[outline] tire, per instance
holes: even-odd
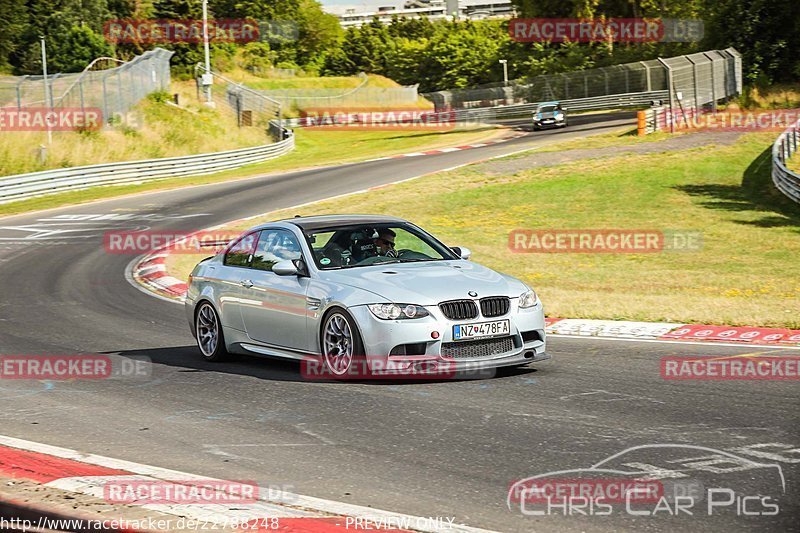
[[[320,333],[320,342],[321,356],[326,372],[336,379],[352,378],[358,376],[366,376],[368,372],[367,363],[360,334],[355,322],[348,312],[341,308],[337,307],[327,312],[323,318]]]
[[[195,338],[204,360],[216,362],[225,360],[229,355],[225,346],[224,335],[219,317],[213,306],[207,301],[203,301],[198,307],[195,314]]]

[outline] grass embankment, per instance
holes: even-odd
[[[212,110],[198,104],[197,99],[181,98],[181,104],[186,106],[186,110],[167,105],[164,101],[166,94],[155,94],[141,102],[130,115],[133,120],[102,131],[72,132],[53,132],[53,144],[47,147],[47,158],[43,165],[37,154],[38,146],[47,144],[47,134],[43,132],[0,132],[0,176],[57,168],[101,163],[186,155],[252,146],[270,142],[264,130],[259,128],[237,128],[235,116],[222,110]]]
[[[371,74],[366,76],[336,77],[286,77],[264,78],[256,76],[239,68],[226,74],[232,80],[244,83],[251,89],[277,91],[271,95],[289,104],[284,106],[284,114],[288,117],[300,117],[304,108],[326,108],[351,110],[367,108],[400,109],[434,109],[433,103],[420,96],[413,102],[396,102],[393,94],[378,90],[402,87],[396,82],[383,76]],[[302,98],[292,98],[294,89],[298,90],[294,95]]]
[[[234,170],[203,176],[174,178],[136,185],[107,186],[53,195],[0,205],[0,216],[81,203],[129,194],[211,183],[275,172],[286,171],[358,161],[382,156],[455,145],[467,144],[502,135],[504,130],[491,127],[485,127],[461,131],[436,132],[418,131],[328,131],[298,128],[295,132],[296,151],[276,159]]]
[[[549,316],[774,326],[800,328],[800,277],[797,273],[800,246],[800,209],[775,191],[770,182],[769,150],[775,134],[745,134],[735,144],[644,155],[627,154],[511,173],[493,172],[491,161],[352,196],[268,214],[264,221],[299,214],[352,213],[388,213],[413,220],[449,244],[469,246],[476,261],[522,278],[540,293]],[[509,231],[520,229],[631,229],[690,230],[703,232],[703,245],[700,251],[639,254],[513,254],[508,247]],[[170,266],[185,276],[200,256],[176,256]],[[611,144],[640,143],[636,137],[612,137]]]
[[[256,76],[244,70],[235,70],[225,75],[235,81],[245,83],[248,87],[259,90],[310,89],[352,89],[364,85],[364,78],[360,76],[346,76],[312,77],[301,76],[293,77],[277,77],[267,78]],[[399,87],[400,85],[388,78],[378,75],[368,75],[365,86],[383,88]]]

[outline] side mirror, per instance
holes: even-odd
[[[272,271],[276,274],[280,276],[285,276],[298,275],[300,271],[294,261],[290,260],[284,260],[277,263],[272,267]]]
[[[451,247],[451,250],[458,255],[461,259],[465,260],[469,260],[471,256],[471,252],[468,248],[462,247]]]

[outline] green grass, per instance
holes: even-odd
[[[476,261],[522,278],[539,292],[549,316],[770,326],[800,328],[800,278],[797,259],[800,255],[800,208],[779,194],[771,185],[769,156],[773,133],[755,133],[742,136],[736,144],[681,151],[586,160],[548,168],[537,168],[510,174],[493,173],[491,164],[471,166],[348,197],[266,215],[266,220],[301,214],[350,213],[386,213],[410,219],[451,245],[469,246]],[[514,254],[508,248],[509,231],[520,229],[605,229],[687,230],[703,232],[703,246],[700,251],[641,254]],[[184,276],[197,257],[181,256],[172,266]]]
[[[502,134],[504,130],[491,127],[486,127],[462,131],[437,132],[411,131],[327,131],[300,128],[295,131],[296,151],[276,159],[234,170],[203,176],[174,178],[137,185],[107,186],[53,195],[0,205],[0,216],[52,208],[142,192],[205,184],[264,174],[358,161],[380,156],[475,142]]]
[[[156,97],[166,98],[165,94],[152,96],[139,103],[131,114],[137,124],[121,124],[105,130],[90,132],[53,132],[53,143],[47,147],[47,158],[43,165],[36,155],[37,146],[47,145],[47,134],[43,132],[0,132],[0,179],[4,176],[56,168],[112,162],[186,155],[255,146],[272,142],[265,130],[257,127],[239,128],[233,114],[223,109],[212,110],[198,104],[196,98],[182,98],[185,110],[170,106]],[[177,90],[178,85],[173,85],[173,90]]]
[[[364,84],[364,78],[359,76],[337,76],[321,77],[303,76],[281,77],[261,77],[240,68],[235,68],[223,74],[230,79],[245,84],[251,88],[261,90],[306,89],[351,89]],[[396,82],[381,75],[369,74],[367,78],[366,87],[388,88],[401,86]]]
[[[788,169],[796,173],[800,173],[800,157],[796,154],[787,160],[786,165]]]
[[[545,152],[558,152],[566,150],[589,149],[598,149],[622,146],[630,146],[643,143],[659,142],[672,137],[669,133],[659,132],[641,137],[637,136],[636,129],[630,130],[623,127],[622,131],[569,140],[555,145],[550,145],[536,151]],[[515,156],[515,158],[527,156],[523,153]]]

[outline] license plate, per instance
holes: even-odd
[[[458,340],[473,339],[477,338],[497,336],[510,334],[510,320],[502,320],[463,325],[459,325],[453,326],[453,339]]]
[[[553,123],[554,121],[554,119],[545,119],[544,118],[543,123]]]

